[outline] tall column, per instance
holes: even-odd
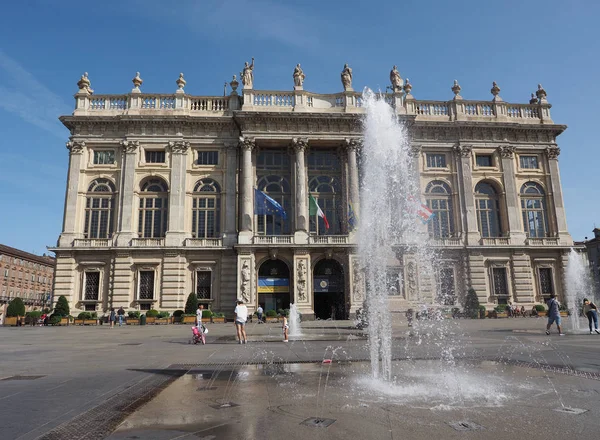
[[[515,147],[507,145],[498,147],[498,151],[501,158],[504,181],[504,186],[508,225],[508,229],[511,244],[520,245],[524,245],[525,234],[521,226],[521,222],[520,215],[521,211],[518,192],[516,185],[515,175],[514,156]]]
[[[548,146],[545,151],[548,160],[548,164],[550,173],[550,185],[552,193],[551,197],[552,197],[554,208],[554,214],[557,234],[560,239],[561,244],[572,245],[572,239],[567,229],[566,216],[562,192],[558,161],[558,157],[561,149],[556,146]]]
[[[86,143],[82,141],[70,141],[65,144],[70,154],[69,162],[67,186],[63,219],[63,230],[59,238],[59,247],[72,247],[73,239],[81,237],[81,233],[76,231],[77,220],[78,216],[77,209],[77,202],[79,189],[81,169],[84,148]]]
[[[455,145],[454,150],[457,157],[457,167],[459,179],[460,191],[462,195],[462,201],[461,218],[467,246],[468,245],[479,245],[480,235],[478,228],[472,176],[471,158],[472,154],[472,146],[468,145]]]
[[[232,145],[226,145],[226,165],[225,176],[225,208],[224,212],[225,222],[225,227],[223,237],[225,246],[232,246],[237,243],[236,230],[236,190],[237,159],[238,153],[237,148]]]
[[[182,246],[185,238],[185,204],[186,186],[187,152],[189,148],[189,142],[179,141],[174,142],[169,142],[168,146],[171,153],[171,178],[169,196],[168,231],[166,233],[165,245],[169,246]]]
[[[252,152],[256,145],[254,139],[246,139],[242,137],[238,146],[242,149],[242,186],[241,190],[242,200],[242,204],[240,224],[239,244],[250,244],[254,233],[253,226],[254,177],[252,158]]]
[[[295,153],[295,200],[296,204],[295,217],[295,236],[299,239],[295,242],[299,244],[299,240],[306,241],[308,236],[308,196],[305,157],[305,152],[308,146],[308,139],[294,138],[292,141],[292,147]]]
[[[362,139],[346,139],[346,143],[348,159],[349,185],[349,199],[356,217],[359,217],[360,208],[359,189],[359,177],[357,161],[357,150],[362,147]]]
[[[116,240],[115,244],[118,246],[128,246],[131,240],[134,236],[133,220],[135,171],[137,155],[139,148],[139,141],[122,140],[121,145],[123,148],[123,163],[121,164],[120,187]]]

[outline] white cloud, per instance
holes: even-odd
[[[67,114],[71,112],[62,99],[45,86],[15,60],[10,57],[0,49],[0,98],[0,107],[6,111],[17,115],[26,121],[63,139],[69,134],[62,130],[58,118],[61,114]]]

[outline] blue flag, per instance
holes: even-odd
[[[355,229],[356,227],[357,219],[353,209],[352,204],[348,204],[348,222],[349,230],[351,231]]]
[[[287,217],[286,213],[282,206],[276,201],[263,192],[255,188],[255,214],[260,215],[280,215],[284,221]]]

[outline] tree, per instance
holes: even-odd
[[[9,317],[13,317],[24,316],[25,314],[25,306],[21,298],[17,297],[10,301],[8,305],[6,312],[6,316]]]
[[[185,307],[185,314],[195,314],[198,307],[198,299],[196,294],[192,292],[193,293],[190,293],[187,299]]]
[[[479,308],[480,304],[476,293],[474,289],[470,288],[466,296],[464,310],[465,308],[465,315],[473,319],[477,319],[479,314]]]
[[[56,306],[54,310],[54,315],[65,317],[69,316],[70,312],[70,310],[68,302],[65,296],[61,295],[58,299]]]

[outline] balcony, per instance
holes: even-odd
[[[526,245],[531,246],[556,246],[560,244],[559,239],[558,237],[545,237],[543,238],[527,238],[526,241]]]
[[[74,239],[73,243],[73,247],[99,248],[107,248],[112,246],[112,239]]]
[[[488,237],[486,238],[481,238],[480,243],[480,245],[485,246],[506,246],[510,244],[510,239],[507,237]]]
[[[463,242],[462,238],[452,237],[449,237],[445,238],[439,238],[431,239],[431,244],[436,247],[461,247],[463,246]]]
[[[332,235],[320,236],[314,235],[309,237],[309,244],[342,244],[344,245],[349,243],[349,239],[347,235]]]
[[[131,241],[131,246],[134,247],[160,247],[164,246],[164,238],[133,238]]]
[[[217,248],[223,246],[223,242],[222,238],[187,238],[184,242],[184,247],[207,248]]]
[[[253,237],[253,244],[271,244],[290,245],[294,243],[294,237],[290,235],[276,235],[270,236],[258,235]]]

